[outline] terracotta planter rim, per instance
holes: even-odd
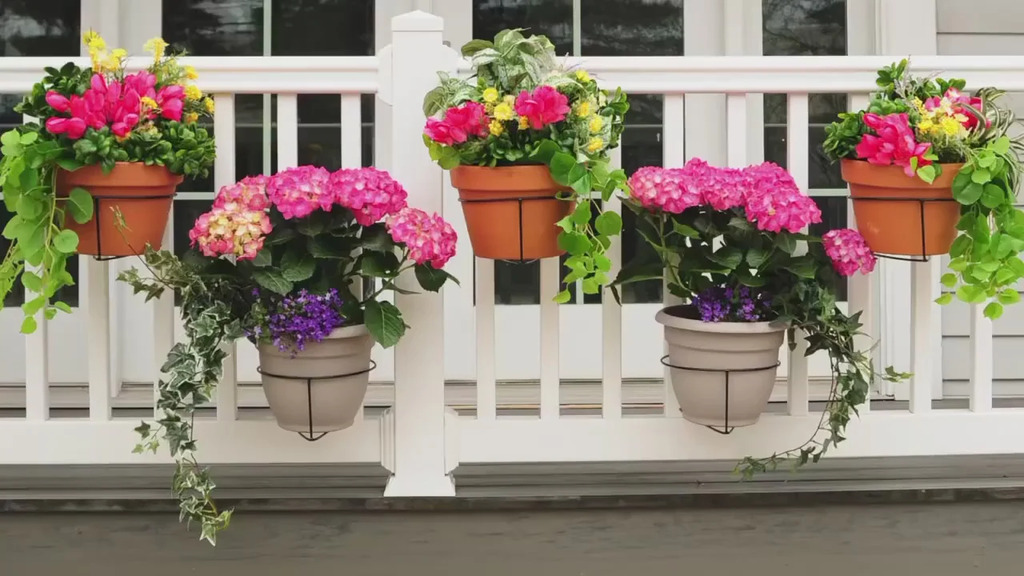
[[[657,312],[655,319],[659,323],[667,327],[702,332],[725,334],[761,334],[785,331],[788,328],[788,324],[776,320],[756,322],[704,322],[697,317],[696,310],[692,305],[675,305],[663,308]]]
[[[875,165],[864,160],[844,158],[840,161],[842,179],[848,183],[875,186],[883,185],[887,187],[914,190],[916,194],[927,193],[933,190],[943,196],[949,195],[948,189],[952,186],[953,180],[965,163],[938,163],[942,168],[942,173],[931,183],[925,182],[916,176],[908,178],[902,168],[894,165],[888,166]],[[856,197],[860,192],[851,189],[851,195]]]

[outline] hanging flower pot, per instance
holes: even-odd
[[[694,423],[717,428],[727,433],[731,428],[755,424],[766,406],[776,381],[779,353],[787,326],[771,322],[702,322],[694,306],[667,306],[656,314],[656,321],[665,326],[665,337],[668,347],[668,356],[663,362],[671,368],[672,386],[684,418]]]
[[[843,158],[841,162],[842,178],[849,183],[857,227],[871,249],[876,253],[912,256],[922,256],[944,254],[948,252],[957,235],[956,225],[960,217],[960,204],[953,199],[952,183],[963,164],[942,164],[941,174],[930,184],[917,177],[907,177],[902,167],[873,165],[865,161]]]
[[[498,260],[529,260],[559,256],[565,252],[558,247],[558,236],[562,229],[556,224],[571,211],[575,204],[556,198],[557,193],[568,189],[560,186],[553,180],[547,165],[525,165],[500,167],[457,166],[451,170],[451,182],[458,190],[475,256]]]
[[[159,250],[171,209],[176,186],[182,182],[183,176],[173,174],[165,167],[133,162],[118,162],[112,171],[105,174],[99,165],[86,166],[72,172],[62,170],[58,171],[58,195],[66,198],[73,188],[83,188],[93,196],[93,219],[81,225],[70,218],[65,219],[65,228],[75,231],[79,238],[78,253],[100,257],[116,257],[142,254],[147,244]]]
[[[363,404],[372,367],[371,352],[374,341],[364,324],[335,329],[320,342],[308,342],[303,349],[295,352],[280,349],[272,343],[262,343],[258,347],[263,387],[271,410],[281,428],[301,433],[312,441],[326,433],[350,427]]]

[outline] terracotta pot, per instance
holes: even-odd
[[[842,177],[849,185],[858,229],[872,250],[884,254],[918,256],[946,254],[957,235],[956,225],[960,217],[960,204],[953,199],[952,183],[963,164],[942,164],[942,173],[930,185],[916,177],[909,177],[898,166],[876,166],[865,161],[842,159],[841,164]]]
[[[523,165],[525,166],[493,167],[460,166],[450,171],[452,184],[458,189],[474,253],[477,257],[499,260],[529,260],[559,256],[565,252],[558,247],[557,238],[561,229],[555,224],[573,209],[572,203],[555,198],[558,192],[569,189],[559,186],[551,177],[546,165]]]
[[[87,166],[72,172],[60,170],[57,176],[58,196],[66,197],[72,188],[80,187],[86,189],[94,197],[94,218],[85,224],[79,224],[68,216],[65,221],[65,227],[76,232],[79,237],[79,254],[108,257],[137,255],[143,252],[147,243],[155,249],[160,249],[172,205],[176,186],[182,182],[183,176],[173,174],[165,167],[135,163],[119,162],[109,174],[104,174],[99,165]],[[123,215],[125,229],[119,229],[115,209]]]
[[[690,306],[670,306],[657,313],[656,320],[665,326],[672,386],[684,418],[700,425],[728,428],[752,425],[757,422],[767,403],[775,385],[780,348],[783,343],[786,325],[767,322],[730,322],[708,323],[700,321],[695,309]],[[728,391],[726,384],[726,370],[730,370],[728,377]]]
[[[280,426],[287,430],[315,435],[351,427],[365,399],[371,366],[371,352],[374,342],[364,324],[335,329],[324,341],[309,343],[293,357],[289,351],[283,351],[271,344],[261,344],[258,348],[263,387],[271,410]]]

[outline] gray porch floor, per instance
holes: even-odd
[[[796,508],[502,512],[239,513],[215,550],[201,543],[177,524],[176,514],[0,513],[0,574],[7,576],[103,575],[139,573],[154,576],[187,574],[316,576],[320,575],[387,576],[502,576],[506,575],[559,576],[698,574],[711,576],[828,574],[838,576],[873,574],[984,575],[1019,574],[1024,551],[1024,501],[902,505],[819,506]]]

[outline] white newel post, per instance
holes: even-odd
[[[412,295],[396,294],[396,303],[410,328],[395,349],[395,378],[393,474],[384,492],[387,497],[423,496],[454,496],[454,483],[447,473],[445,454],[444,348],[443,301],[441,294],[421,292],[412,273],[400,277],[399,286],[419,292]],[[437,71],[454,67],[454,53],[442,44],[443,19],[419,10],[397,16],[392,19],[391,72],[388,79],[385,64],[381,82],[389,83],[392,111],[390,172],[408,191],[410,205],[430,213],[442,213],[442,170],[431,161],[422,141],[423,118],[422,97],[437,84]]]

